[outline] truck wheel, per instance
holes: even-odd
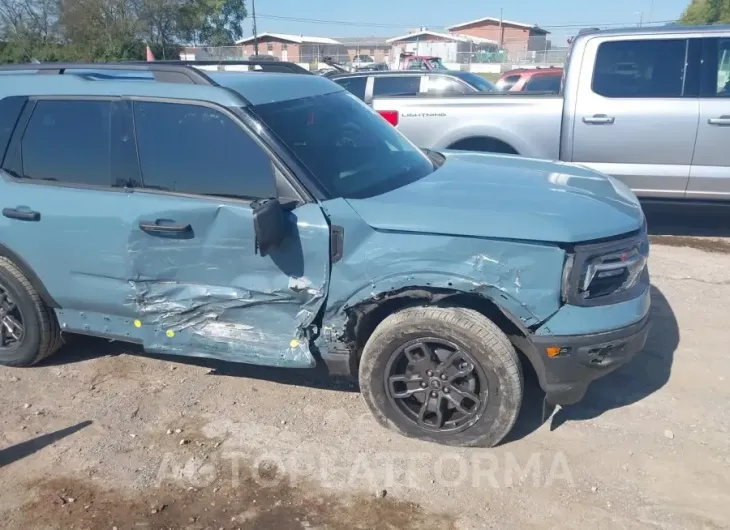
[[[378,422],[407,436],[448,445],[492,447],[501,441],[513,427],[520,409],[523,395],[523,380],[519,359],[507,337],[495,324],[474,310],[460,308],[414,307],[405,309],[387,317],[375,330],[364,348],[359,369],[360,387],[367,404]]]
[[[33,365],[55,352],[62,344],[61,334],[55,314],[43,301],[36,290],[22,273],[11,261],[4,257],[0,257],[0,365],[20,367]]]

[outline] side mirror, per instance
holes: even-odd
[[[253,205],[253,219],[256,241],[256,252],[262,256],[266,256],[282,242],[287,234],[287,223],[285,212],[278,199],[264,199],[266,200],[256,201]]]

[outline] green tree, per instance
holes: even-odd
[[[202,44],[212,46],[222,46],[231,45],[243,36],[243,22],[247,14],[244,0],[187,0],[181,10],[181,24],[184,39],[195,44]]]
[[[231,44],[242,35],[242,23],[246,15],[244,0],[0,0],[0,62],[26,62],[32,59],[44,61],[60,60],[107,61],[145,59],[145,48],[148,44],[157,58],[173,58],[178,56],[182,44],[187,43],[216,46]]]
[[[730,0],[693,0],[690,5],[686,8],[679,21],[681,24],[690,25],[721,24],[726,23],[730,23]]]

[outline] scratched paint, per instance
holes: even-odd
[[[344,200],[325,202],[326,211],[345,229],[345,251],[343,260],[333,265],[327,305],[324,315],[323,338],[317,345],[325,349],[328,343],[336,343],[342,339],[347,321],[347,310],[362,302],[403,288],[418,287],[450,290],[481,295],[495,302],[528,327],[542,322],[558,310],[560,302],[560,283],[565,252],[556,245],[470,237],[374,230]]]

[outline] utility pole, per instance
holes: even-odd
[[[504,40],[503,37],[503,8],[500,8],[499,30],[499,39],[500,51],[503,47]]]
[[[257,30],[256,21],[255,0],[251,0],[252,6],[252,15],[253,19],[252,24],[252,28],[254,40],[254,54],[258,56],[259,55],[258,42]]]

